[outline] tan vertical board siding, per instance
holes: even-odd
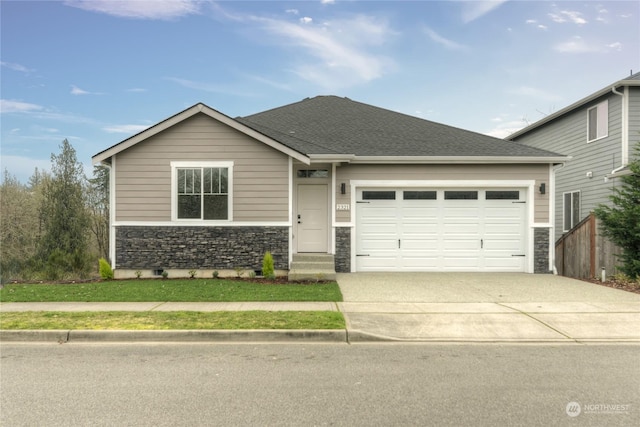
[[[351,199],[350,188],[350,180],[419,180],[423,181],[462,180],[478,180],[482,181],[497,180],[501,181],[518,180],[535,180],[534,219],[535,223],[547,223],[549,219],[549,192],[541,196],[537,190],[541,182],[549,186],[549,168],[548,164],[534,165],[526,165],[517,164],[513,165],[348,165],[337,168],[336,204],[349,204]],[[350,211],[336,211],[336,222],[350,222]],[[340,195],[340,185],[344,181],[347,186],[347,194]]]
[[[518,142],[572,157],[563,168],[558,169],[556,176],[555,219],[555,237],[556,241],[563,233],[563,193],[567,192],[580,191],[580,219],[585,218],[600,203],[606,203],[617,180],[604,181],[605,176],[621,164],[622,143],[621,116],[622,96],[608,94],[517,139]],[[608,98],[609,111],[608,136],[589,143],[587,141],[588,109],[600,103]],[[588,172],[592,172],[592,178],[587,177]]]
[[[203,114],[198,114],[118,154],[116,160],[116,221],[171,221],[171,161],[233,161],[233,221],[288,221],[288,156],[253,139]]]

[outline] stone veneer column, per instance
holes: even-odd
[[[336,227],[336,243],[335,266],[336,272],[341,272],[345,273],[351,271],[351,227]]]
[[[550,273],[549,266],[550,242],[549,237],[550,233],[550,228],[534,228],[534,273]]]

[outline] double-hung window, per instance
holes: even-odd
[[[232,162],[172,162],[172,190],[173,210],[172,217],[177,220],[231,220],[231,200]]]
[[[608,101],[606,100],[588,109],[588,142],[594,141],[601,138],[608,136]]]
[[[568,192],[563,194],[564,197],[563,202],[563,231],[569,231],[576,225],[580,222],[580,191],[576,191],[572,192]]]

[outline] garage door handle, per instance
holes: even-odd
[[[483,247],[483,239],[481,239],[481,250]]]
[[[402,240],[398,239],[398,248],[401,248],[401,241]]]

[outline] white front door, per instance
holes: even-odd
[[[328,186],[325,184],[299,184],[297,188],[297,217],[294,219],[297,223],[297,252],[303,252],[326,253],[328,249]]]

